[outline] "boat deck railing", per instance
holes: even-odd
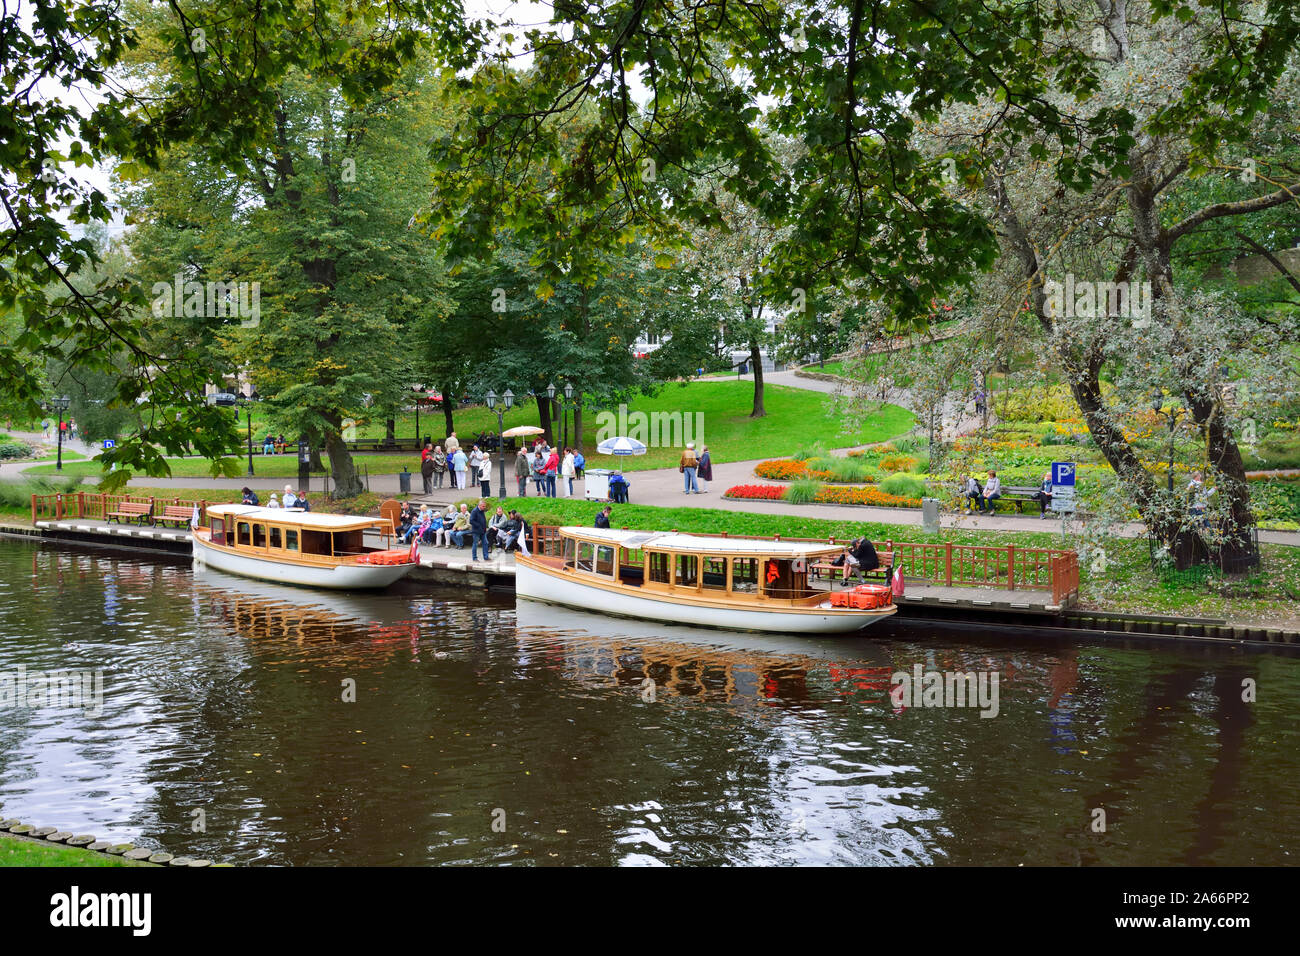
[[[126,494],[109,494],[94,492],[69,492],[65,493],[35,494],[31,495],[31,512],[33,525],[38,521],[55,521],[71,519],[107,520],[108,515],[121,510],[121,506],[126,503],[147,505],[148,509],[142,516],[151,519],[156,519],[164,514],[165,508],[175,506],[198,507],[200,520],[204,520],[208,503],[205,499],[196,501],[174,497],[141,496]]]

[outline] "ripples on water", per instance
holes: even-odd
[[[39,548],[0,540],[0,673],[57,669],[103,669],[103,713],[53,707],[0,709],[0,800],[7,816],[244,864],[1010,864],[1289,863],[1298,817],[1297,735],[1291,709],[1300,696],[1295,660],[1278,656],[1154,648],[1078,647],[930,637],[911,640],[771,638],[626,622],[472,593],[338,595],[267,585],[167,561]],[[972,709],[895,708],[887,675],[919,664],[940,669],[995,671],[1000,675],[1000,713],[988,720]],[[1241,703],[1241,681],[1258,680],[1259,703]],[[1107,810],[1107,832],[1088,828],[1097,807]],[[204,812],[206,831],[195,833],[196,809]]]

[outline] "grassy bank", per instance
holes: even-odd
[[[126,861],[119,857],[75,847],[69,847],[59,844],[22,838],[0,832],[0,867],[124,867],[136,865],[133,861]]]

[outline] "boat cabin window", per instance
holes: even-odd
[[[614,558],[615,550],[613,545],[597,545],[596,552],[595,572],[600,575],[614,577]]]
[[[645,553],[638,549],[619,548],[619,579],[622,583],[636,585],[638,586],[643,583],[644,575]]]
[[[255,523],[252,527],[252,545],[254,548],[265,549],[267,541],[266,525],[259,523]]]
[[[359,554],[364,552],[364,531],[360,529],[333,533],[333,555]]]
[[[301,529],[301,550],[303,554],[329,555],[333,554],[332,547],[331,534],[328,532],[309,529]]]
[[[576,543],[574,539],[568,538],[562,539],[563,556],[564,562],[566,567],[572,569],[575,567],[576,555]]]
[[[667,585],[671,582],[672,555],[666,553],[653,551],[648,554],[649,574],[649,581]]]
[[[297,529],[285,529],[285,549],[291,551],[299,551],[299,533]]]
[[[236,544],[240,546],[248,546],[251,542],[251,531],[249,522],[243,521],[239,521],[236,525]]]
[[[270,526],[269,531],[269,537],[270,547],[276,549],[282,549],[282,533],[281,528],[274,526]]]
[[[211,520],[211,541],[213,544],[226,545],[226,534],[224,522],[223,518],[213,517]]]
[[[577,544],[577,552],[576,567],[578,571],[594,572],[594,558],[595,546],[590,542],[582,541]]]
[[[696,555],[678,554],[676,562],[676,575],[674,583],[678,587],[698,588],[698,564]]]
[[[737,557],[732,559],[732,592],[757,593],[758,589],[759,559],[754,557]]]
[[[727,577],[728,568],[727,563],[727,558],[718,556],[703,556],[702,584],[705,589],[721,590],[726,591],[728,582]]]
[[[806,561],[802,559],[768,559],[766,563],[765,582],[765,592],[768,597],[780,599],[795,599],[805,597],[813,593],[807,583]]]

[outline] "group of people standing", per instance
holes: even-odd
[[[530,452],[526,446],[519,449],[516,455],[515,474],[519,497],[526,497],[528,482],[532,479],[537,497],[572,497],[574,493],[573,481],[582,476],[585,460],[580,451],[569,448],[561,449],[549,446],[544,439],[539,439]]]
[[[474,444],[468,454],[462,449],[454,431],[446,439],[446,448],[427,443],[421,453],[421,472],[424,494],[431,494],[434,488],[442,488],[444,479],[450,477],[450,488],[462,490],[468,489],[470,480],[477,482],[483,495],[490,496],[491,456]]]
[[[708,482],[712,480],[712,462],[707,445],[703,445],[697,457],[694,442],[688,442],[679,460],[679,471],[684,477],[684,494],[708,492]]]

